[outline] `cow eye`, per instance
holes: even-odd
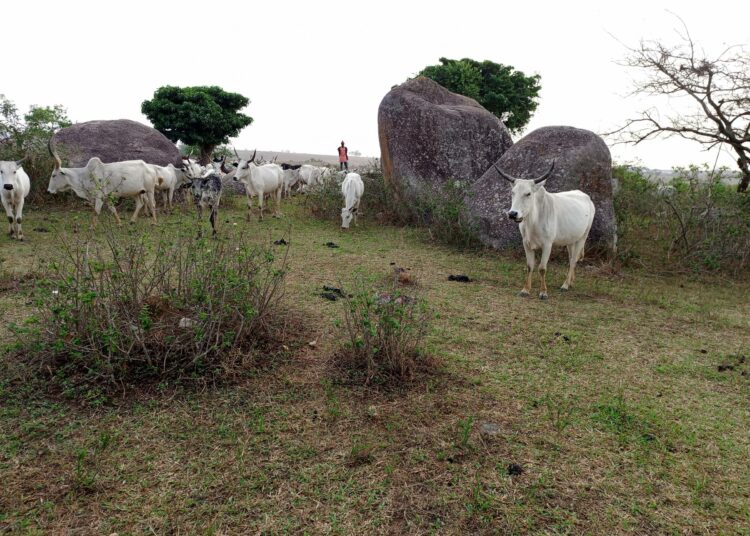
[[[528,193],[524,195],[527,197],[531,196],[531,193]]]

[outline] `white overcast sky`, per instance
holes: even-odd
[[[449,2],[369,1],[236,2],[183,0],[179,2],[144,1],[108,2],[9,0],[3,2],[1,91],[24,111],[31,105],[63,104],[74,121],[126,118],[147,122],[139,107],[161,85],[218,85],[252,99],[246,112],[256,120],[232,142],[240,148],[333,154],[342,138],[349,148],[370,156],[378,156],[377,107],[388,90],[441,57],[487,59],[543,76],[540,105],[527,130],[549,125],[570,125],[602,133],[619,125],[645,103],[625,96],[635,73],[613,63],[626,54],[622,44],[636,45],[641,38],[673,40],[679,23],[669,10],[682,16],[696,41],[708,51],[750,41],[750,1],[730,0],[710,3],[662,0],[515,2],[461,0]],[[677,140],[647,142],[635,148],[612,146],[613,158],[659,168],[714,161],[717,152],[705,153],[694,143]],[[727,154],[720,161],[732,166],[734,159]]]

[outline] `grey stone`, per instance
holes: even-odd
[[[143,160],[148,163],[165,166],[171,163],[178,167],[182,165],[180,153],[175,144],[158,131],[148,126],[132,120],[122,119],[118,120],[101,120],[78,123],[58,131],[53,137],[53,145],[69,167],[84,167],[91,157],[98,157],[105,163],[129,160]]]
[[[513,142],[507,129],[499,119],[472,99],[449,91],[426,77],[418,77],[393,88],[381,101],[378,112],[378,124],[382,166],[385,180],[416,193],[426,187],[433,189],[449,180],[474,181],[511,146]]]
[[[596,214],[585,250],[598,249],[610,255],[616,250],[617,230],[613,202],[613,187],[610,151],[602,139],[593,132],[568,126],[550,126],[535,130],[517,142],[500,157],[496,163],[504,172],[519,178],[529,178],[542,175],[549,167],[553,158],[556,162],[555,170],[545,184],[545,188],[551,192],[579,189],[590,196],[596,208]],[[504,249],[522,244],[517,224],[507,219],[506,213],[511,203],[511,185],[500,176],[491,165],[478,181],[473,182],[466,200],[468,214],[477,227],[480,241],[497,249]]]

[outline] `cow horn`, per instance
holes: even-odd
[[[255,160],[256,155],[257,153],[257,149],[255,149],[255,150],[252,157],[248,162],[251,163],[249,162],[254,162]]]
[[[553,158],[550,168],[547,170],[548,171],[538,178],[533,179],[535,184],[538,184],[546,180],[550,175],[553,171],[555,167],[555,161]]]
[[[17,167],[20,167],[23,162],[28,159],[28,154],[21,159],[16,161],[15,163]]]
[[[241,159],[235,147],[233,147],[234,152],[239,162],[240,159],[241,161]]]
[[[231,172],[233,170],[231,170],[225,166],[226,157],[225,155],[221,162],[220,168],[223,173],[227,174]]]
[[[50,137],[48,141],[48,149],[52,157],[54,158],[55,162],[55,169],[60,169],[62,164],[60,157],[55,152],[52,147],[52,137]]]
[[[496,170],[500,175],[503,178],[512,184],[517,180],[513,177],[504,173],[496,164],[492,164]]]

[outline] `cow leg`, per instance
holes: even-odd
[[[8,236],[13,237],[14,233],[14,219],[15,221],[14,212],[12,206],[9,200],[7,200],[5,195],[2,195],[2,204],[6,212],[7,217],[9,224]]]
[[[147,204],[151,210],[152,218],[152,224],[155,225],[157,224],[156,209],[156,205],[155,192],[150,190],[147,194]]]
[[[216,236],[217,235],[216,226],[216,222],[218,210],[218,208],[215,204],[211,208],[210,219],[209,217],[212,228],[212,236]]]
[[[139,214],[145,203],[143,195],[140,195],[135,198],[135,207],[134,212],[130,220],[131,225],[136,222]],[[149,207],[145,210],[148,211]]]
[[[246,218],[248,222],[251,221],[252,209],[252,197],[248,195],[247,198],[247,214]]]
[[[280,212],[281,197],[282,191],[280,187],[275,193],[275,211],[274,213],[275,217],[281,217],[282,215]]]
[[[568,246],[569,258],[569,271],[566,279],[560,290],[567,291],[571,285],[572,286],[575,280],[575,269],[578,261],[582,258],[585,241],[584,239],[574,244]]]
[[[539,298],[543,300],[548,298],[548,293],[546,282],[546,270],[548,261],[550,256],[552,244],[550,243],[544,243],[542,249],[539,266],[540,280],[540,291]]]
[[[99,217],[104,203],[103,199],[97,196],[94,203],[94,209],[95,213],[93,219],[93,228],[96,229],[98,222]]]
[[[535,265],[535,254],[533,249],[524,242],[524,249],[526,256],[527,263],[526,270],[527,268],[526,280],[523,288],[520,292],[519,295],[523,297],[529,297],[531,290],[532,276]]]
[[[259,205],[260,213],[259,220],[262,221],[263,219],[263,212],[264,200],[265,194],[263,193],[259,193],[258,197],[259,201]]]
[[[19,201],[15,206],[15,210],[16,238],[19,240],[23,241],[24,237],[22,229],[22,215],[24,203],[24,199],[21,194]]]

